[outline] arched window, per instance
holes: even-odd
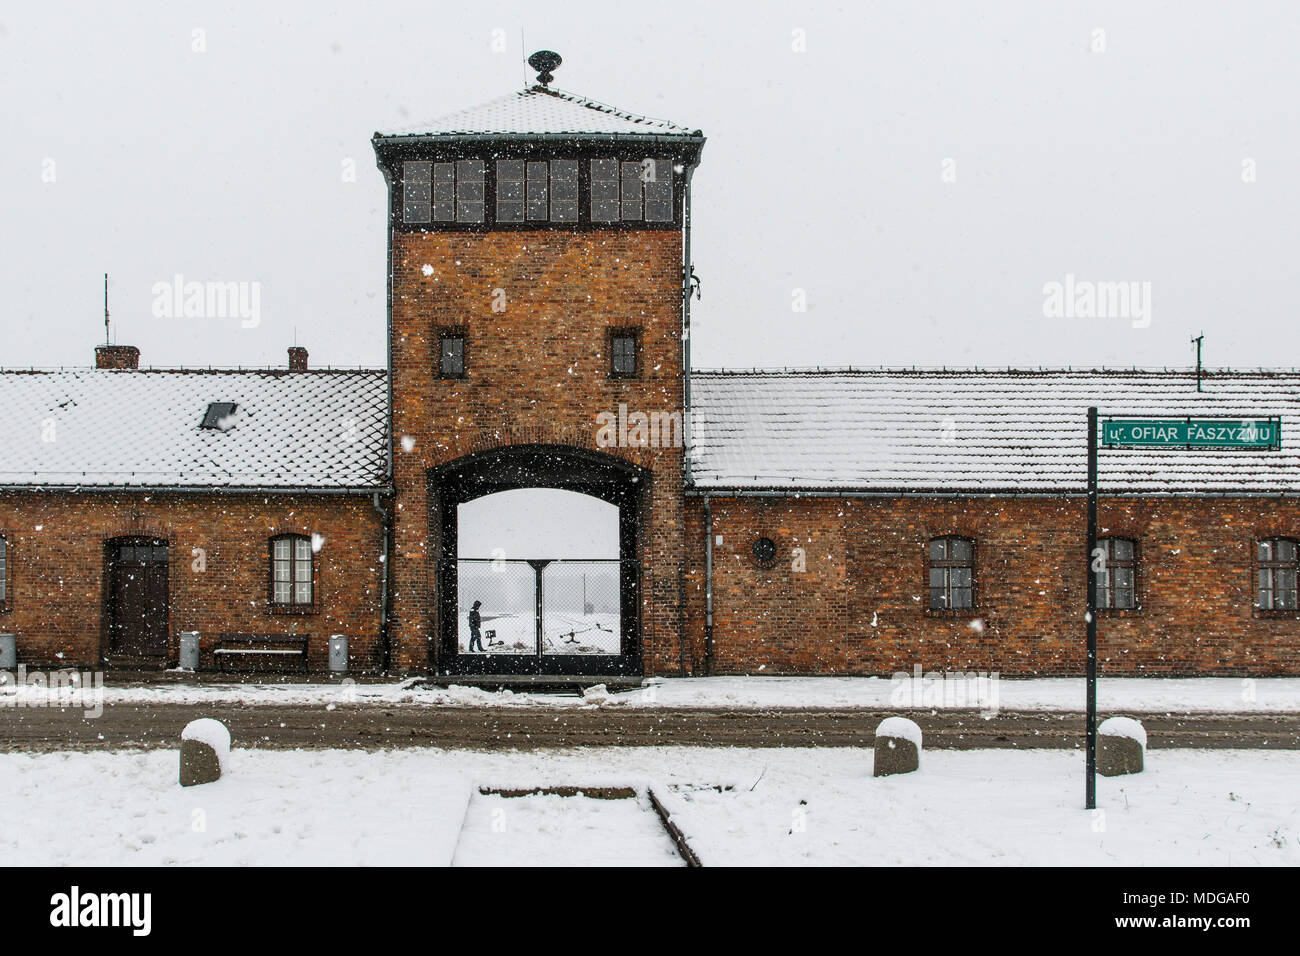
[[[1298,608],[1297,595],[1298,546],[1294,540],[1277,537],[1257,541],[1257,607],[1261,610],[1294,611]]]
[[[1097,607],[1101,609],[1132,609],[1137,606],[1136,597],[1137,546],[1134,539],[1111,537],[1098,539],[1096,547],[1104,552],[1103,560],[1097,567],[1096,577],[1097,585]]]
[[[271,603],[278,606],[295,607],[311,606],[313,602],[313,551],[311,538],[305,535],[289,534],[273,537],[270,543],[271,565]]]
[[[931,610],[944,610],[970,608],[974,606],[973,595],[974,542],[970,539],[957,536],[934,537],[929,543],[929,606]]]

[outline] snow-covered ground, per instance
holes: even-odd
[[[543,613],[543,653],[571,655],[617,655],[620,651],[620,616],[616,613],[592,613],[549,611]],[[484,654],[536,654],[536,622],[535,611],[483,616],[481,629]],[[470,651],[471,636],[466,615],[461,613],[459,627],[459,653],[480,653]]]
[[[167,683],[103,689],[105,703],[169,702],[328,705],[367,703],[388,705],[573,707],[578,706],[759,708],[858,708],[881,710],[989,709],[991,703],[1001,710],[1083,711],[1086,698],[1082,678],[1003,679],[991,684],[947,686],[934,682],[863,677],[767,677],[668,678],[657,684],[592,700],[573,695],[552,695],[510,691],[492,692],[466,687],[417,689],[410,683],[302,683],[266,684]],[[1099,683],[1099,707],[1103,713],[1300,713],[1300,678],[1103,678]],[[17,687],[0,685],[0,705],[16,702],[16,695],[36,703],[49,697],[45,688]]]
[[[539,794],[516,797],[477,793],[472,796],[451,866],[517,865],[522,866],[685,866],[683,861],[644,793],[633,799],[610,799]]]
[[[398,751],[233,751],[230,772],[218,783],[185,789],[177,785],[177,752],[0,754],[0,805],[14,825],[0,828],[0,857],[6,865],[247,864],[404,864],[571,862],[672,862],[643,798],[612,802],[570,797],[485,798],[478,787],[654,786],[705,864],[1300,865],[1300,751],[1154,751],[1143,774],[1098,780],[1098,814],[1083,810],[1083,756],[1069,751],[926,751],[917,774],[873,779],[871,752],[851,749],[610,748],[538,752]]]

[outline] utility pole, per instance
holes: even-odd
[[[1193,337],[1191,341],[1196,344],[1196,372],[1197,392],[1202,391],[1202,345],[1204,337],[1203,331],[1200,335]]]

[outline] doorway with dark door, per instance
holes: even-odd
[[[143,658],[165,659],[168,649],[168,567],[169,549],[166,541],[152,538],[131,537],[115,539],[108,543],[108,586],[107,601],[109,657],[118,659]]]

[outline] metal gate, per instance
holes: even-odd
[[[452,638],[443,657],[446,670],[476,673],[624,673],[635,656],[636,593],[639,583],[635,563],[621,560],[535,559],[461,559],[445,564],[442,584],[446,612],[454,606],[454,626],[445,621],[444,634]]]

